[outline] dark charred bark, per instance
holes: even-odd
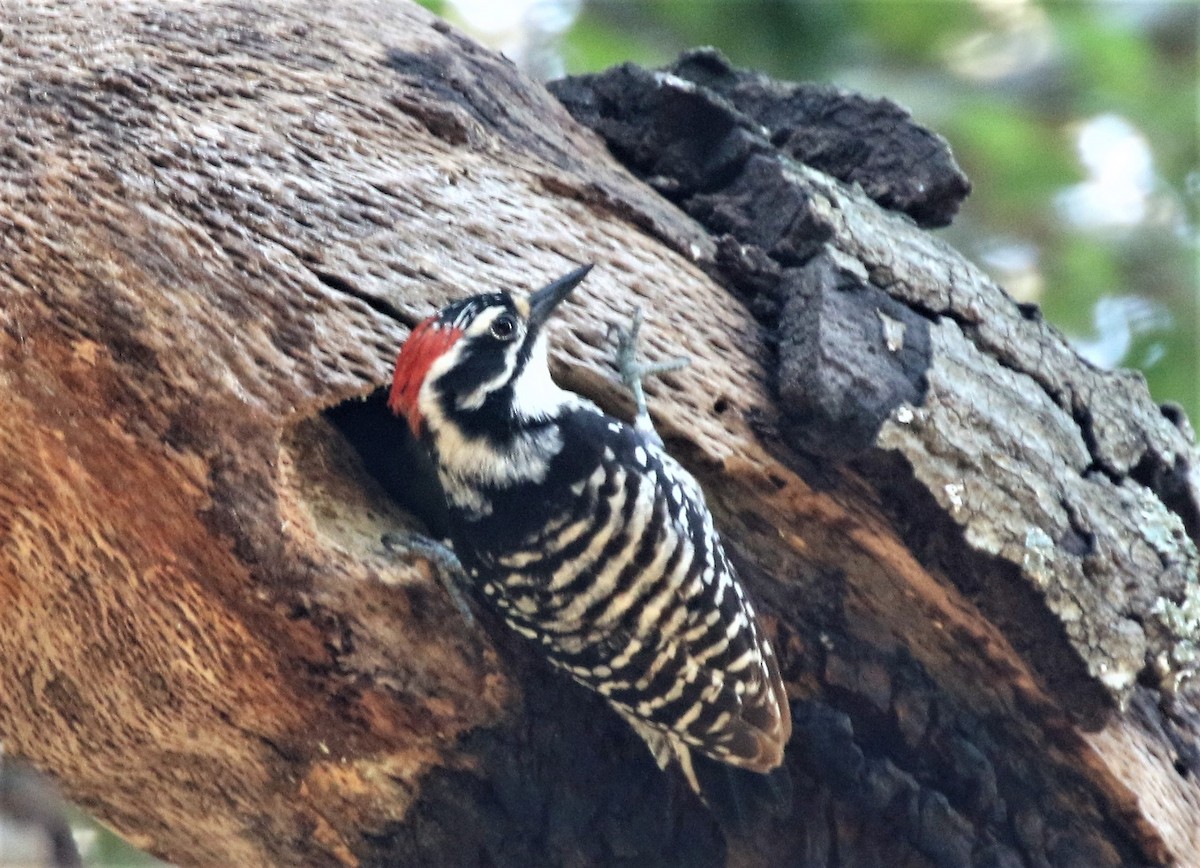
[[[1189,679],[1197,651],[1200,463],[1185,419],[1154,406],[1136,374],[1088,368],[1054,330],[921,227],[948,223],[968,186],[943,143],[887,101],[763,80],[697,52],[662,74],[629,68],[553,86],[570,111],[599,132],[625,169],[541,87],[416,7],[396,5],[115,4],[97,4],[9,5],[0,15],[0,401],[0,739],[57,777],[69,795],[150,850],[185,864],[1074,865],[1193,864],[1200,847],[1200,715]],[[700,477],[777,641],[794,705],[794,813],[728,839],[679,782],[658,773],[638,740],[593,697],[554,674],[492,623],[465,624],[424,561],[396,562],[379,537],[427,517],[378,396],[407,327],[452,297],[489,287],[534,288],[581,260],[598,266],[557,332],[556,376],[617,414],[630,410],[611,370],[609,328],[645,306],[650,359],[690,353],[693,365],[650,386],[652,410],[671,450]]]

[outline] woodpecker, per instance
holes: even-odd
[[[458,300],[416,326],[399,352],[388,403],[429,453],[447,500],[447,536],[471,585],[509,627],[535,644],[550,663],[604,698],[646,742],[660,768],[675,764],[696,794],[706,798],[694,762],[696,755],[764,775],[780,766],[791,729],[790,713],[776,658],[757,621],[751,601],[725,553],[699,485],[665,450],[650,421],[640,386],[641,375],[658,372],[633,360],[640,317],[621,341],[621,369],[639,407],[632,426],[606,414],[593,403],[556,385],[549,374],[545,325],[551,314],[591,270],[588,264],[530,294],[498,291]]]

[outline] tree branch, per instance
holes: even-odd
[[[675,89],[707,108],[727,135],[677,154],[721,154],[722,183],[696,192],[658,166],[648,189],[539,86],[418,8],[401,3],[108,5],[77,1],[0,12],[0,373],[0,734],[7,748],[53,773],[71,796],[145,848],[184,864],[560,864],[665,863],[808,864],[1042,864],[1162,862],[1200,851],[1196,701],[1180,677],[1194,664],[1197,452],[1129,374],[1088,370],[1053,331],[950,250],[835,176],[931,225],[948,220],[965,188],[933,147],[924,163],[937,196],[891,182],[886,161],[854,170],[800,164],[811,135],[761,136],[773,98],[703,60],[708,82],[654,84],[669,109]],[[599,264],[554,334],[557,378],[618,414],[630,411],[611,366],[610,328],[644,306],[648,361],[688,353],[694,364],[649,385],[651,410],[671,450],[699,476],[766,612],[795,704],[796,815],[750,837],[729,840],[599,701],[556,676],[502,630],[467,626],[423,562],[397,563],[379,544],[382,533],[414,524],[348,442],[393,437],[375,396],[410,325],[448,300],[489,287],[532,288],[583,260]],[[934,137],[883,111],[887,135],[928,148]],[[770,232],[761,217],[792,215]]]

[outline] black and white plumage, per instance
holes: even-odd
[[[538,645],[549,661],[606,698],[646,741],[661,766],[676,762],[695,791],[703,796],[692,759],[693,751],[732,766],[765,773],[779,766],[791,729],[790,712],[774,655],[755,617],[753,607],[726,556],[697,482],[664,451],[646,416],[633,426],[607,416],[591,402],[559,388],[549,376],[544,321],[590,270],[582,267],[530,296],[501,292],[475,296],[450,305],[415,328],[399,354],[389,404],[428,449],[449,505],[449,539],[468,576],[511,628]]]

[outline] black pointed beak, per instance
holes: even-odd
[[[534,292],[529,296],[530,310],[528,321],[530,330],[535,331],[547,320],[555,309],[589,273],[593,265],[587,264],[561,277],[544,287]]]

